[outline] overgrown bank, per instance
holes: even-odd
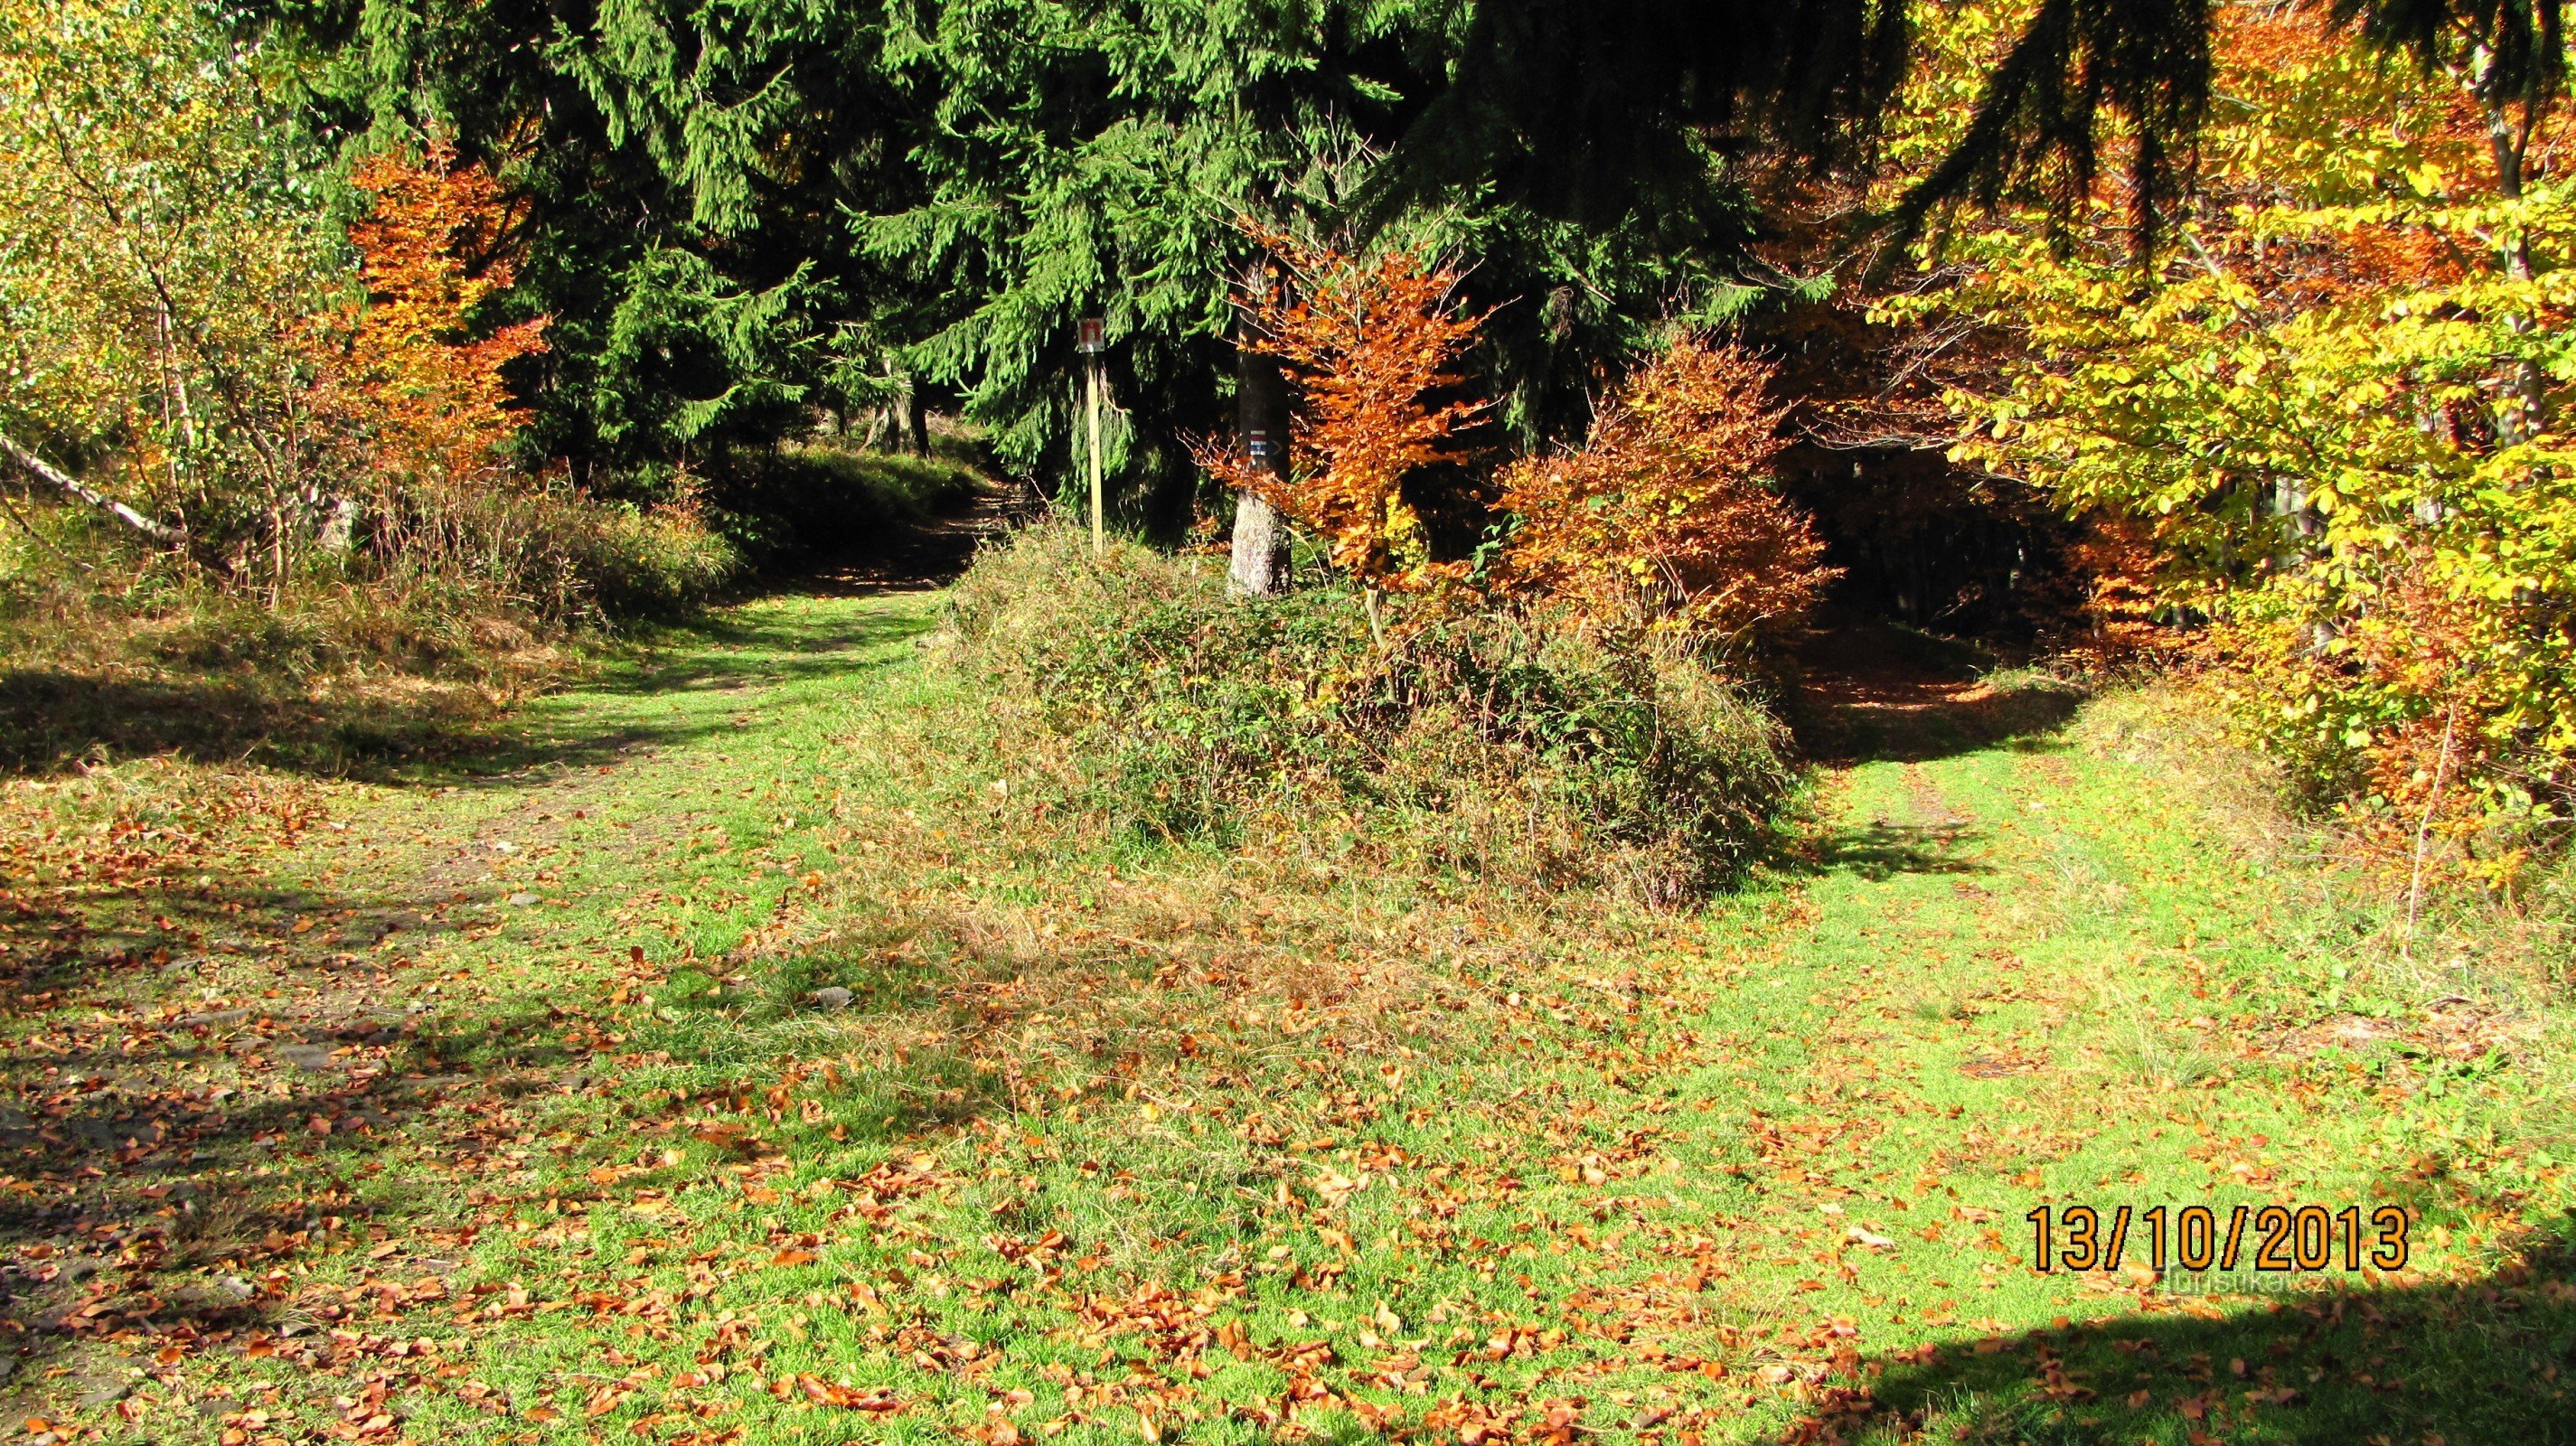
[[[1436,599],[1389,603],[1375,630],[1357,587],[1319,586],[1264,600],[1228,599],[1218,567],[1122,544],[1097,562],[1075,530],[1043,527],[985,554],[957,585],[950,604],[955,663],[974,681],[979,709],[1005,720],[1003,761],[1068,781],[1074,807],[1149,839],[1227,848],[1282,847],[1342,871],[1469,878],[1540,893],[1605,882],[1643,902],[1680,903],[1747,866],[1776,835],[1797,783],[1783,732],[1756,700],[1693,656],[1685,639],[1607,629],[1571,611],[1452,610]]]
[[[182,552],[136,543],[72,505],[0,492],[21,525],[0,534],[0,767],[43,772],[174,752],[200,762],[238,759],[326,774],[414,771],[477,750],[509,707],[579,676],[749,584],[822,561],[864,566],[897,554],[976,505],[994,485],[966,460],[853,452],[824,439],[781,461],[735,516],[640,509],[575,497],[549,481],[517,482],[465,498],[446,517],[457,556],[436,568],[308,559],[274,587],[210,572]]]

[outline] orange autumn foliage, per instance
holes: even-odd
[[[1503,581],[1512,590],[1568,598],[1601,615],[1662,627],[1727,636],[1757,632],[1799,618],[1838,572],[1822,565],[1824,546],[1807,520],[1768,485],[1767,474],[1782,445],[1777,435],[1780,413],[1764,401],[1772,369],[1744,350],[1684,337],[1633,375],[1600,409],[1582,449],[1519,459],[1503,472],[1504,504],[1520,521],[1504,559]]]
[[[480,167],[456,165],[452,150],[440,145],[418,163],[383,153],[361,160],[351,179],[374,197],[370,211],[349,227],[367,299],[336,320],[340,338],[321,368],[318,408],[352,430],[383,481],[453,482],[493,476],[503,464],[502,448],[523,422],[522,410],[513,404],[501,370],[516,358],[544,351],[547,317],[511,324],[478,338],[467,323],[485,299],[511,284],[515,268],[497,252],[506,215],[498,183]]]
[[[1237,300],[1256,324],[1256,348],[1282,359],[1303,401],[1292,429],[1289,474],[1283,479],[1212,442],[1194,448],[1198,463],[1229,486],[1262,495],[1292,521],[1326,540],[1336,567],[1374,587],[1413,589],[1462,574],[1461,565],[1433,563],[1423,545],[1419,519],[1401,495],[1407,477],[1465,454],[1464,436],[1483,417],[1488,404],[1456,397],[1466,380],[1453,365],[1474,339],[1482,319],[1462,312],[1455,299],[1456,273],[1399,250],[1368,261],[1267,234],[1262,236],[1287,271],[1287,286]]]

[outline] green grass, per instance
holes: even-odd
[[[1808,844],[1760,883],[1692,917],[1483,889],[1470,879],[1356,876],[1294,837],[1226,853],[1153,849],[1079,816],[1077,778],[994,776],[988,718],[921,652],[935,599],[778,597],[732,611],[700,638],[523,709],[495,747],[397,785],[302,781],[149,762],[5,785],[17,832],[0,966],[14,973],[0,1240],[11,1252],[19,1411],[111,1440],[650,1441],[1415,1439],[1698,1443],[1831,1439],[2306,1442],[2568,1440],[2575,1342],[2566,1013],[2433,1002],[2362,947],[2380,921],[2337,902],[2288,850],[2235,841],[2183,754],[2156,748],[2114,699],[2063,727],[1841,768],[1823,782]],[[2404,1204],[2416,1213],[2408,1272],[2310,1277],[2282,1296],[2187,1296],[2111,1275],[2034,1271],[2024,1214],[2039,1204]]]

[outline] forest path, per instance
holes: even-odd
[[[1802,743],[1814,757],[1836,766],[1876,759],[1929,759],[2047,732],[2071,718],[2083,695],[2031,670],[2010,668],[1978,645],[1863,616],[1837,615],[1823,619],[1791,645],[1800,685],[1792,718]]]
[[[1808,1440],[1932,1424],[1998,1440],[2544,1440],[2570,1417],[2555,1358],[2576,1291],[2530,1227],[2570,1202],[2567,1173],[2531,1147],[2566,1101],[2495,1052],[2536,1049],[2524,1021],[2391,1011],[2347,983],[2309,878],[2227,841],[2140,713],[2031,708],[2036,679],[1846,729],[1799,855],[1706,915],[1564,934],[1449,974],[1420,900],[1275,892],[1197,856],[1058,854],[984,762],[921,731],[962,696],[916,656],[937,595],[842,587],[752,599],[682,640],[519,713],[509,749],[445,783],[329,785],[285,834],[77,903],[94,938],[133,937],[17,1005],[6,1055],[31,1163],[1,1201],[26,1408],[123,1441],[890,1440],[1257,1442],[1300,1427],[1488,1442]],[[2142,1225],[2117,1270],[2032,1269],[2030,1209],[2313,1204],[2414,1209],[2409,1271],[2311,1272],[2298,1296],[2199,1295],[2141,1275]],[[1413,971],[1403,993],[1335,997],[1343,970]],[[1261,974],[1299,967],[1321,992],[1283,997]]]

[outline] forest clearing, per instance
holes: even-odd
[[[0,0],[0,1443],[288,1443],[1660,1446],[1969,1442],[2455,1446],[2576,1440],[2576,405],[2576,114],[2563,0],[734,0]]]

